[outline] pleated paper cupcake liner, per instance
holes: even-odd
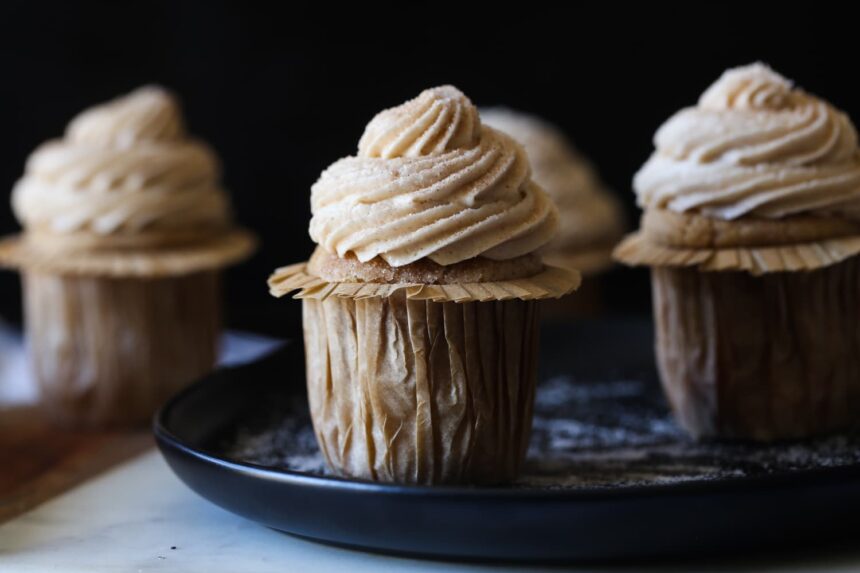
[[[617,246],[613,254],[615,259],[628,265],[660,267],[689,267],[708,272],[719,271],[744,271],[756,276],[768,273],[810,271],[827,267],[841,262],[860,253],[860,236],[841,237],[800,244],[772,246],[701,249],[670,247],[653,243],[640,231],[629,236]]]
[[[860,422],[860,332],[856,327],[858,308],[857,288],[860,283],[860,259],[855,258],[811,272],[774,273],[759,277],[744,273],[704,273],[688,267],[658,267],[652,269],[657,357],[664,389],[680,423],[695,437],[765,440],[802,438],[856,427]]]
[[[133,278],[105,279],[101,277],[23,271],[25,314],[31,364],[40,393],[39,402],[50,414],[52,422],[62,425],[92,427],[141,426],[149,422],[154,411],[165,400],[212,369],[215,364],[221,326],[219,272],[213,271],[148,280]]]
[[[271,295],[279,298],[296,291],[293,298],[323,300],[333,296],[357,299],[385,298],[401,292],[410,300],[427,300],[437,302],[463,302],[515,300],[536,300],[561,297],[576,290],[581,282],[581,276],[577,270],[548,266],[540,273],[532,277],[503,281],[448,284],[397,284],[329,282],[308,272],[307,263],[303,262],[277,269],[268,280]]]
[[[316,437],[330,468],[338,475],[387,482],[414,484],[488,484],[508,482],[516,478],[529,441],[537,371],[537,302],[520,300],[458,303],[410,299],[404,289],[385,297],[355,298],[334,296],[303,299],[308,391]]]
[[[198,272],[222,268],[248,257],[256,247],[257,241],[253,234],[243,229],[234,229],[227,233],[213,238],[207,242],[178,246],[148,249],[80,250],[67,250],[60,248],[44,249],[35,241],[28,241],[25,233],[0,239],[0,266],[34,272],[89,276],[154,278],[193,274]]]
[[[509,482],[516,477],[529,441],[537,368],[538,300],[565,296],[580,286],[579,272],[550,266],[533,277],[504,281],[452,284],[395,284],[330,282],[309,273],[305,262],[278,269],[269,279],[270,292],[278,298],[292,293],[303,302],[308,391],[316,437],[331,469],[337,474],[377,481],[416,484],[485,484]]]

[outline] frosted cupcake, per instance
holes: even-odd
[[[26,327],[32,366],[44,402],[57,422],[81,425],[132,425],[146,422],[161,401],[214,366],[220,329],[219,269],[250,254],[254,243],[252,237],[232,224],[228,198],[219,184],[219,163],[207,145],[187,137],[178,105],[171,95],[158,87],[147,87],[82,113],[71,122],[63,139],[42,144],[29,158],[25,174],[12,191],[12,207],[25,231],[0,243],[0,263],[22,270]]]
[[[621,244],[615,254],[625,263],[651,265],[658,358],[663,383],[680,423],[695,436],[768,440],[802,437],[849,428],[860,422],[860,334],[855,326],[860,278],[860,158],[856,130],[847,116],[827,103],[799,89],[762,64],[729,70],[702,95],[697,106],[678,112],[659,129],[655,138],[656,151],[633,180],[639,204],[644,210],[640,231]]]
[[[340,475],[379,481],[422,484],[505,482],[516,477],[528,443],[536,378],[538,299],[563,296],[578,286],[578,272],[545,266],[536,251],[552,239],[557,227],[557,211],[548,197],[531,179],[525,151],[508,136],[482,125],[474,105],[454,87],[431,88],[403,105],[381,112],[368,124],[355,157],[342,158],[325,170],[311,191],[311,237],[319,245],[309,262],[278,269],[268,282],[275,297],[297,290],[303,304],[309,398],[316,437],[332,471]]]
[[[559,230],[556,236],[545,248],[545,257],[548,262],[578,268],[584,275],[594,275],[609,268],[612,263],[611,252],[624,233],[624,218],[620,204],[602,182],[591,164],[577,152],[566,136],[556,127],[537,117],[504,108],[481,109],[482,122],[509,135],[524,146],[533,170],[533,178],[548,194],[559,209]]]

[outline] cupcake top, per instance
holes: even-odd
[[[210,235],[230,225],[229,200],[219,183],[219,161],[209,147],[187,136],[179,107],[174,97],[162,88],[149,86],[81,113],[69,125],[63,139],[47,142],[34,151],[27,163],[25,173],[13,189],[12,204],[16,216],[29,236],[73,242],[74,238],[84,236],[91,242],[109,246],[117,242],[133,242],[135,237],[157,237]]]
[[[681,110],[660,127],[654,139],[656,151],[635,176],[634,185],[639,205],[647,209],[666,209],[681,213],[695,213],[722,220],[732,220],[744,217],[774,219],[803,214],[860,219],[860,157],[856,131],[848,116],[821,99],[794,87],[791,82],[764,65],[758,63],[729,70],[701,96],[697,106]]]
[[[564,134],[553,125],[537,117],[504,108],[481,109],[481,116],[484,123],[508,134],[525,147],[533,170],[533,178],[549,195],[559,210],[560,224],[558,233],[546,250],[561,252],[580,249],[615,241],[623,232],[623,216],[619,204],[599,179],[592,165],[578,153]]]
[[[353,254],[361,263],[379,257],[394,268],[425,259],[441,265],[452,265],[478,256],[496,260],[512,259],[536,251],[552,238],[557,228],[557,210],[545,192],[532,181],[529,163],[523,148],[507,135],[482,125],[477,109],[465,95],[450,85],[423,91],[417,98],[382,112],[372,119],[360,140],[357,155],[341,159],[325,170],[312,188],[310,235],[323,249],[342,258]]]

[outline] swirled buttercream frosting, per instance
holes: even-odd
[[[450,265],[479,256],[496,260],[510,259],[535,251],[551,239],[557,228],[557,211],[548,196],[531,178],[529,162],[523,148],[507,135],[481,124],[477,109],[465,95],[451,85],[430,89],[402,105],[379,113],[367,126],[359,144],[357,155],[341,159],[325,170],[312,188],[310,235],[322,248],[341,257],[352,253],[363,263],[378,256],[395,268],[426,258],[443,265]]]
[[[24,175],[13,189],[12,204],[16,216],[28,232],[65,236],[84,234],[102,238],[107,242],[118,236],[166,233],[192,233],[223,228],[230,222],[229,201],[219,184],[219,161],[207,145],[187,137],[178,105],[172,95],[159,87],[143,87],[125,96],[83,112],[69,124],[64,138],[43,144],[29,158]]]
[[[639,206],[697,213],[728,221],[742,217],[780,218],[803,214],[860,218],[860,157],[856,131],[847,115],[822,100],[795,87],[789,81],[761,63],[729,70],[701,96],[697,106],[680,111],[659,128],[654,139],[656,151],[633,179]]]
[[[480,110],[483,123],[506,133],[524,146],[533,170],[533,178],[549,195],[559,210],[559,232],[547,247],[548,251],[564,251],[590,247],[617,240],[623,232],[624,224],[620,204],[604,186],[591,164],[577,151],[569,140],[558,128],[541,118],[501,107]]]

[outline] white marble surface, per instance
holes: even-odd
[[[635,566],[592,566],[583,568],[479,565],[403,559],[325,546],[279,533],[233,515],[196,496],[175,477],[157,452],[152,451],[0,527],[0,573],[70,572],[93,573],[107,572],[248,573],[333,572],[353,573],[481,571],[690,571],[860,571],[860,549],[854,554],[840,553],[748,562],[652,564],[645,569]]]
[[[304,541],[263,527],[228,513],[198,497],[187,489],[171,473],[158,454],[152,452],[0,528],[0,571],[143,572],[228,573],[253,572],[370,572],[403,571],[407,566],[416,571],[460,571],[464,566],[451,563],[413,561],[339,549]],[[472,565],[469,570],[495,570]]]

